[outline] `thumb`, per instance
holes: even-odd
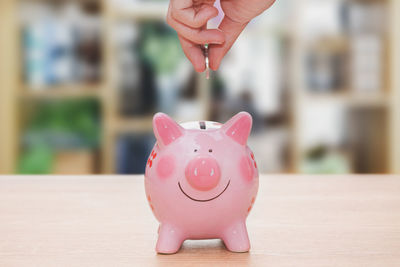
[[[225,16],[220,25],[219,28],[225,36],[225,41],[223,44],[213,45],[215,44],[210,45],[209,53],[210,61],[210,68],[214,70],[218,69],[223,58],[230,49],[248,23],[240,23],[233,20],[226,16]]]

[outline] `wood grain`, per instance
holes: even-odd
[[[400,266],[400,176],[261,176],[260,189],[257,201],[248,219],[249,234],[252,242],[251,252],[238,254],[226,251],[220,240],[186,241],[178,255],[157,255],[154,250],[156,240],[157,222],[151,213],[145,198],[142,176],[40,176],[36,177],[0,177],[0,266],[283,266]]]
[[[391,74],[390,72],[391,96],[391,144],[392,148],[391,149],[391,172],[393,173],[400,174],[400,104],[400,78],[398,74],[400,67],[400,52],[398,48],[400,45],[400,1],[390,0],[390,15],[391,19],[390,28],[391,33],[390,36],[391,40],[390,45],[390,66]]]
[[[16,10],[16,0],[1,0],[0,3],[0,85],[0,174],[10,174],[14,172],[16,167],[17,153],[18,146],[17,131],[18,126],[16,119],[18,115],[15,99],[18,76],[20,72],[18,49],[19,32],[17,31]]]

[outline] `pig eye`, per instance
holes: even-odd
[[[195,149],[194,148],[194,152],[197,152],[199,150]]]
[[[214,151],[211,149],[207,150],[211,153]]]

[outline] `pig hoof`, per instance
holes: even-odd
[[[167,255],[172,254],[174,254],[178,252],[180,248],[180,245],[178,248],[166,247],[165,248],[161,246],[157,246],[156,251],[159,254]]]
[[[247,244],[243,243],[229,243],[225,242],[225,244],[228,250],[232,252],[239,253],[244,253],[249,251],[250,250],[250,246],[247,242]]]
[[[229,251],[234,252],[248,252],[250,249],[250,244],[246,227],[245,223],[240,223],[238,224],[233,226],[227,229],[224,234],[223,239],[225,245]]]
[[[156,247],[156,252],[162,254],[173,254],[179,251],[183,241],[180,234],[177,229],[171,226],[167,225],[161,225],[159,229],[159,235]]]

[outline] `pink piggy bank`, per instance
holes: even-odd
[[[177,253],[185,239],[211,239],[218,238],[223,240],[228,250],[235,252],[246,252],[251,248],[246,227],[246,219],[254,203],[258,189],[258,169],[253,154],[247,145],[247,141],[252,125],[252,118],[247,112],[241,112],[224,124],[203,121],[178,124],[165,114],[157,113],[153,119],[153,129],[157,141],[148,160],[145,173],[145,188],[148,201],[155,216],[160,223],[156,251],[163,254]]]

